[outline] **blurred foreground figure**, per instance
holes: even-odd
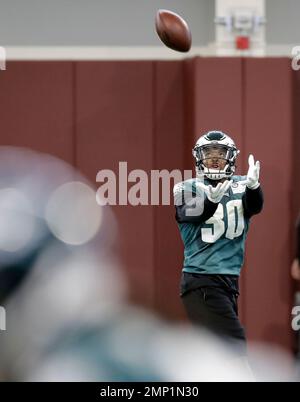
[[[118,241],[116,223],[109,207],[100,207],[96,202],[95,191],[89,182],[71,167],[58,159],[26,150],[11,148],[0,148],[0,304],[6,311],[6,330],[0,330],[0,375],[2,380],[25,381],[247,381],[251,379],[231,353],[209,333],[168,324],[149,313],[126,303],[126,284],[114,249]]]

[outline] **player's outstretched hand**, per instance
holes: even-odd
[[[221,181],[215,188],[211,185],[206,185],[202,182],[201,181],[197,181],[197,186],[201,188],[205,193],[210,201],[214,203],[219,203],[229,188],[232,183],[232,181],[230,180],[226,180],[222,183]]]
[[[247,187],[254,190],[254,189],[258,188],[260,184],[259,182],[260,166],[260,162],[258,161],[257,160],[255,164],[254,158],[252,154],[250,154],[249,157],[248,161],[249,165],[249,169],[248,170],[246,183]]]

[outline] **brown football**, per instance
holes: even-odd
[[[191,34],[189,27],[185,20],[181,16],[171,11],[161,9],[157,11],[155,24],[157,33],[162,42],[168,47],[174,50],[182,52],[187,52],[190,50],[192,41]]]

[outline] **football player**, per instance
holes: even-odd
[[[249,227],[251,217],[261,211],[263,206],[263,196],[259,180],[260,163],[254,161],[253,155],[249,155],[249,169],[246,177],[234,175],[237,157],[239,152],[233,140],[226,134],[221,131],[209,131],[198,139],[193,149],[196,165],[196,177],[177,184],[174,188],[174,194],[176,213],[176,218],[184,245],[184,259],[181,283],[181,297],[188,316],[193,323],[202,325],[229,341],[234,347],[239,346],[238,353],[246,354],[246,341],[244,329],[239,321],[237,300],[239,293],[238,280],[243,263],[246,237]]]

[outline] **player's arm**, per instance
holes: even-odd
[[[174,188],[174,196],[176,212],[176,220],[180,223],[186,222],[189,223],[199,223],[207,220],[212,217],[216,210],[220,201],[225,193],[231,185],[231,181],[227,180],[224,182],[219,184],[215,187],[205,185],[203,182],[197,182],[196,185],[198,189],[198,197],[196,193],[192,192],[183,191],[180,187]]]
[[[300,270],[299,259],[297,258],[296,257],[293,261],[291,268],[291,274],[292,278],[296,280],[300,280]]]
[[[292,278],[296,280],[300,280],[300,218],[299,216],[296,226],[296,234],[297,238],[296,240],[297,242],[296,247],[297,245],[296,253],[296,257],[293,261],[291,268],[291,272]]]
[[[297,245],[297,257],[299,262],[300,260],[300,215],[297,221],[296,227]]]
[[[263,207],[264,199],[259,180],[260,167],[260,163],[258,160],[255,164],[253,155],[250,155],[248,160],[249,164],[249,169],[247,174],[246,185],[246,190],[244,195],[242,199],[244,211],[245,216],[249,218],[254,215],[260,213]]]
[[[181,205],[175,205],[176,213],[175,217],[178,223],[199,223],[203,222],[212,217],[215,212],[217,208],[218,204],[211,202],[206,196],[203,200],[203,197],[197,197],[195,193],[191,193],[189,197],[186,193],[185,195],[185,199]]]
[[[245,217],[251,218],[254,215],[259,213],[262,211],[263,207],[264,200],[262,191],[261,186],[260,186],[255,189],[251,189],[247,187],[244,195],[242,199]]]

